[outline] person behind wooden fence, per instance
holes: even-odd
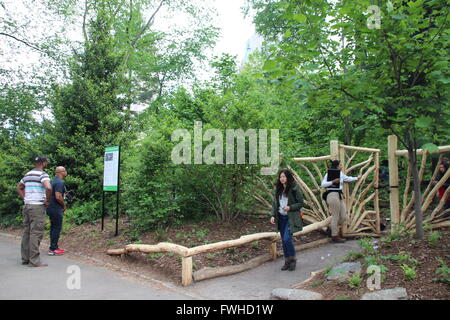
[[[444,176],[450,165],[448,162],[443,161],[439,166],[439,171],[435,181],[432,182],[435,186]],[[439,199],[442,199],[447,189],[450,185],[450,177],[438,190],[438,194]],[[450,209],[450,196],[448,196],[446,203],[443,210],[445,211],[449,209]],[[446,217],[450,214],[446,212],[445,217]]]
[[[342,243],[346,241],[343,234],[342,226],[347,223],[347,210],[343,194],[343,183],[356,181],[361,177],[353,177],[345,175],[342,171],[343,165],[337,160],[331,161],[331,168],[340,170],[339,177],[331,181],[328,181],[328,172],[324,177],[321,186],[327,190],[324,194],[324,198],[328,204],[330,212],[332,216],[331,229],[331,234],[333,242]]]

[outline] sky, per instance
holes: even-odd
[[[215,5],[219,14],[219,17],[216,24],[222,29],[221,37],[216,46],[215,52],[226,52],[230,54],[238,56],[238,61],[242,60],[244,56],[247,42],[251,36],[255,33],[255,29],[251,17],[245,18],[240,7],[243,7],[246,1],[244,0],[217,0]]]
[[[196,3],[200,3],[205,7],[213,7],[217,12],[217,16],[212,19],[212,24],[216,27],[220,28],[220,32],[216,47],[212,50],[211,55],[220,55],[226,53],[236,56],[239,64],[245,56],[246,47],[247,41],[255,34],[255,30],[251,17],[245,17],[242,9],[246,4],[247,0],[196,0]],[[168,17],[161,9],[161,14],[158,15],[153,26],[162,31],[169,31],[177,26],[185,27],[189,25],[188,18],[178,15],[175,17]]]
[[[209,7],[215,7],[218,15],[212,21],[213,25],[220,28],[220,34],[215,48],[210,52],[210,56],[219,55],[222,53],[227,53],[237,56],[237,61],[239,65],[245,56],[247,42],[255,32],[251,17],[244,17],[242,10],[246,3],[246,0],[197,0],[197,2]],[[8,65],[21,68],[25,68],[33,65],[35,61],[39,60],[39,54],[31,49],[12,40],[5,37],[0,37],[0,52],[2,56],[0,60],[3,65]],[[162,15],[158,15],[154,27],[162,29],[167,28],[173,28],[173,24],[179,23],[181,26],[186,22],[178,16],[169,20]],[[30,9],[22,6],[21,1],[11,0],[5,0],[9,8],[16,8],[14,16],[20,21],[20,16],[30,14]],[[70,32],[69,37],[75,40],[82,41],[80,30]],[[13,42],[13,47],[9,48],[2,44],[8,42]],[[44,27],[37,25],[30,29]],[[19,50],[15,49],[19,45]]]

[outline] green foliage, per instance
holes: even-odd
[[[354,289],[358,289],[360,286],[363,280],[360,274],[359,273],[355,273],[350,277],[346,279],[348,283],[349,288]]]
[[[450,269],[442,258],[435,258],[437,259],[439,263],[439,267],[436,269],[436,273],[438,276],[437,278],[433,278],[433,281],[442,282],[448,284],[450,284]]]
[[[375,247],[376,247],[373,239],[371,238],[364,238],[358,241],[359,246],[363,249],[363,251],[365,254],[376,253],[377,251]]]
[[[365,256],[363,252],[352,252],[354,251],[347,253],[343,260],[344,261],[353,262],[351,261],[356,261],[364,257]]]
[[[431,232],[428,237],[428,242],[429,242],[431,246],[436,247],[439,243],[442,237],[442,234],[440,232],[436,231],[432,232]]]
[[[374,265],[380,265],[381,263],[380,256],[376,255],[369,255],[364,258],[365,263],[367,266]]]
[[[414,266],[410,266],[406,264],[402,264],[400,267],[403,272],[405,276],[406,280],[413,280],[415,279],[417,275],[416,274],[416,270]]]
[[[87,202],[81,204],[77,204],[72,207],[65,212],[65,219],[69,222],[76,224],[76,225],[80,225],[87,222],[94,222],[102,216],[102,206],[101,201],[93,201]]]
[[[259,245],[259,241],[253,241],[251,244],[252,248],[257,249],[258,249]]]

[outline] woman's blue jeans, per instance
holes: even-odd
[[[290,230],[289,224],[289,220],[288,216],[280,215],[278,217],[278,225],[280,232],[282,243],[284,255],[285,258],[292,257],[296,255],[296,254],[293,242],[292,234]]]

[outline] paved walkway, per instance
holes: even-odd
[[[281,273],[280,268],[283,263],[282,258],[264,264],[257,268],[234,275],[206,280],[195,283],[191,286],[184,288],[177,284],[164,283],[151,279],[145,279],[121,272],[114,271],[83,262],[75,256],[70,254],[58,257],[48,257],[41,243],[41,250],[42,260],[49,263],[49,267],[39,268],[32,268],[21,265],[20,254],[20,238],[0,233],[0,299],[97,299],[104,300],[115,299],[124,300],[128,299],[139,300],[144,299],[159,300],[163,299],[182,300],[202,299],[227,300],[269,299],[271,292],[275,288],[288,288],[292,285],[309,278],[311,272],[324,268],[336,262],[350,251],[358,251],[357,241],[348,241],[343,244],[336,244],[332,243],[298,253],[297,269],[292,272],[286,271]],[[79,273],[80,282],[76,278]]]

